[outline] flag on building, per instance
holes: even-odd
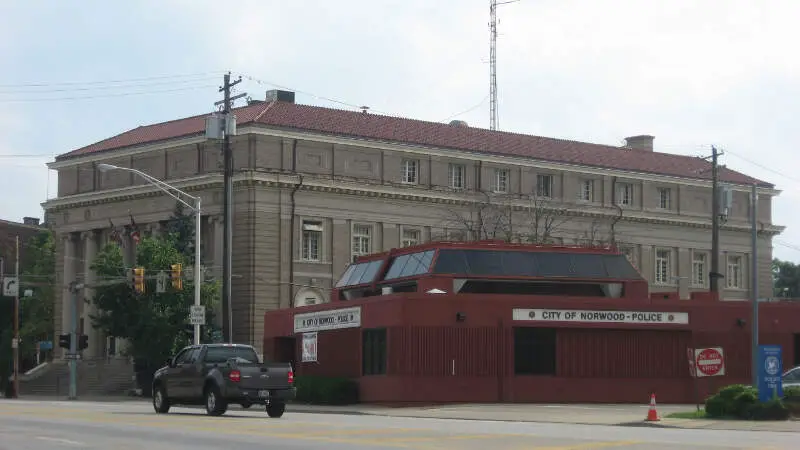
[[[110,229],[110,241],[113,242],[122,247],[124,244],[121,236],[117,228],[111,219],[109,219]]]

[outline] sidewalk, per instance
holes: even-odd
[[[695,410],[695,405],[661,405],[657,407],[661,420],[657,422],[644,422],[650,405],[610,404],[591,404],[587,405],[573,404],[468,404],[416,407],[388,407],[372,405],[353,405],[343,406],[311,405],[299,403],[290,403],[287,407],[287,412],[324,414],[369,415],[391,417],[468,420],[522,422],[557,423],[589,425],[623,426],[754,431],[791,432],[800,433],[800,420],[778,422],[762,421],[764,422],[701,419],[676,419],[664,418],[671,413],[691,411]],[[132,396],[79,397],[78,401],[110,403],[127,402],[149,403],[150,399]],[[28,401],[67,401],[66,397],[40,396],[25,396],[19,400]]]

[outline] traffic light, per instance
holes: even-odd
[[[84,334],[80,335],[78,343],[78,350],[83,350],[87,348],[88,348],[88,336]]]
[[[58,344],[59,342],[59,347],[66,349],[70,349],[71,343],[71,335],[69,334],[60,334],[59,337]]]
[[[142,267],[135,267],[134,270],[134,288],[135,292],[140,293],[145,293],[145,269]]]
[[[171,284],[173,289],[178,290],[182,290],[182,264],[179,263],[171,265]]]

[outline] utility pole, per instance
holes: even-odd
[[[233,343],[232,294],[231,296],[232,262],[233,188],[232,178],[233,174],[233,165],[232,150],[230,146],[230,135],[235,133],[235,118],[231,117],[232,102],[247,95],[244,93],[231,97],[231,88],[238,84],[242,81],[241,75],[236,81],[230,82],[230,71],[224,75],[224,84],[218,90],[224,94],[224,100],[215,103],[215,105],[223,104],[224,125],[223,157],[224,165],[224,234],[223,251],[224,255],[223,266],[223,323],[224,333],[229,343]]]
[[[752,383],[754,388],[758,388],[758,377],[760,372],[759,367],[760,363],[759,358],[759,298],[758,279],[757,216],[757,206],[758,200],[757,185],[755,182],[752,186],[751,199],[751,243],[752,247],[751,267],[752,308],[751,339],[752,377]]]
[[[69,286],[69,291],[71,295],[71,324],[69,358],[69,389],[68,400],[77,400],[77,379],[78,337],[78,293],[83,288],[83,284],[73,280]]]
[[[712,239],[711,270],[709,276],[710,292],[718,292],[718,284],[720,276],[719,267],[719,230],[720,226],[719,222],[720,210],[719,177],[718,157],[719,153],[715,146],[712,146]]]
[[[15,239],[16,255],[15,254],[16,259],[15,274],[17,282],[17,287],[14,302],[14,327],[13,352],[13,360],[14,384],[13,388],[14,392],[14,398],[18,398],[19,394],[19,348],[20,344],[19,325],[20,308],[19,299],[20,282],[19,281],[19,235],[17,235]]]

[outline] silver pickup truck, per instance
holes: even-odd
[[[286,403],[295,398],[296,392],[292,367],[289,363],[260,363],[255,349],[249,345],[229,344],[208,344],[187,347],[182,350],[163,367],[155,372],[153,384],[153,405],[156,413],[167,413],[172,405],[205,405],[207,414],[217,416],[225,413],[229,404],[238,404],[247,409],[254,404],[265,405],[268,417],[281,417],[285,410]]]

